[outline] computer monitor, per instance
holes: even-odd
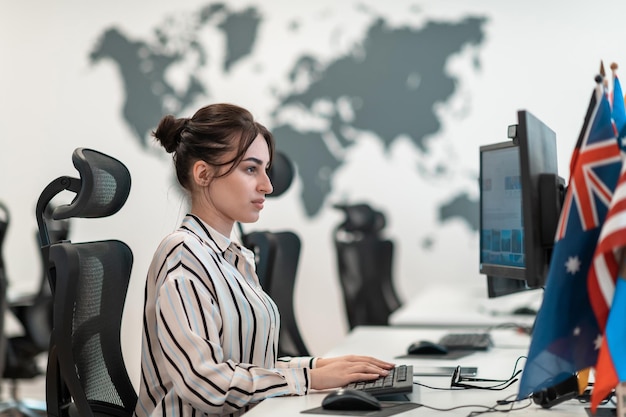
[[[551,129],[529,112],[524,110],[518,112],[518,124],[510,126],[508,134],[510,141],[480,146],[480,273],[487,275],[489,298],[519,291],[543,287],[546,279],[563,194],[564,182],[557,173],[556,135]]]

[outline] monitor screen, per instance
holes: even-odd
[[[523,280],[525,279],[525,262],[521,180],[519,157],[519,147],[512,141],[500,143],[480,147],[480,263],[481,273],[488,275]]]
[[[518,111],[518,125],[509,126],[509,136],[512,140],[480,147],[480,272],[488,276],[489,295],[496,296],[527,289],[544,287],[564,190],[564,182],[557,173],[556,135],[552,130],[528,111]]]

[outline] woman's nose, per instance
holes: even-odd
[[[261,190],[266,194],[271,194],[273,191],[273,187],[267,171],[265,171],[263,175],[264,176],[263,181],[261,185]]]

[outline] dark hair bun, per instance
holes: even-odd
[[[157,128],[153,133],[154,138],[163,146],[168,153],[175,152],[181,140],[181,134],[188,120],[187,118],[177,118],[172,115],[166,115],[161,120]]]

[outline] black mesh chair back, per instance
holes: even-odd
[[[133,259],[131,250],[122,241],[110,240],[77,243],[66,241],[51,243],[54,233],[48,229],[45,212],[51,210],[50,218],[56,221],[74,218],[97,218],[110,216],[118,212],[125,203],[130,191],[131,177],[125,165],[115,158],[91,149],[77,148],[72,155],[73,164],[79,172],[80,178],[64,176],[52,181],[42,192],[37,203],[36,214],[42,251],[53,299],[53,329],[51,337],[46,378],[47,415],[57,417],[76,416],[84,417],[101,416],[131,417],[138,397],[126,371],[120,345],[121,320]],[[71,191],[76,195],[70,203],[49,207],[52,199],[63,191]]]
[[[301,248],[301,242],[298,236],[289,230],[280,232],[265,232],[268,240],[272,241],[271,268],[271,277],[266,288],[268,293],[278,306],[281,319],[281,324],[279,336],[279,356],[308,356],[309,354],[298,327],[294,307],[294,294],[298,264]]]
[[[50,260],[56,268],[56,279],[55,300],[54,311],[54,330],[58,361],[62,378],[72,396],[77,415],[82,417],[99,416],[131,416],[135,407],[137,396],[126,370],[121,350],[120,330],[124,305],[133,259],[131,249],[121,241],[110,240],[97,242],[79,243],[61,243],[52,245],[50,249]]]
[[[401,303],[394,289],[392,272],[393,266],[393,242],[382,238],[380,232],[385,226],[385,216],[364,203],[355,205],[340,205],[334,206],[346,214],[345,220],[335,229],[334,237],[339,277],[343,294],[345,309],[350,329],[360,325],[384,325],[388,324],[389,315],[399,307]]]

